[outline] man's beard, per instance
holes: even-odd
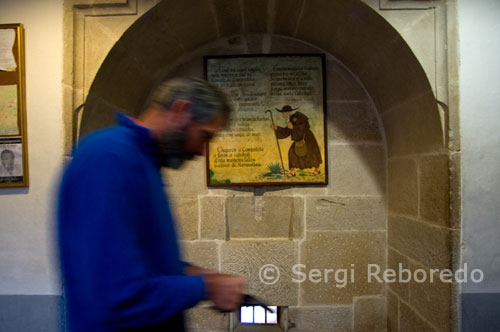
[[[187,133],[188,125],[186,127],[174,130],[166,134],[162,139],[159,145],[160,149],[160,160],[161,166],[176,169],[180,168],[184,162],[184,161],[193,159],[195,155],[194,153],[186,152],[185,150],[187,139]]]

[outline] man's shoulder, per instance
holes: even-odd
[[[136,149],[136,145],[132,137],[125,128],[118,126],[108,128],[99,130],[83,138],[79,144],[75,156],[88,155],[100,156],[110,154],[117,155],[127,155],[131,153]]]
[[[80,175],[87,174],[93,174],[97,172],[125,172],[127,168],[132,167],[131,164],[138,160],[137,156],[140,152],[133,138],[123,127],[116,126],[97,131],[83,138],[79,144],[77,149],[73,157],[66,170],[67,174],[76,174]]]

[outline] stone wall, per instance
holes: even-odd
[[[453,269],[453,262],[451,252],[458,242],[458,233],[449,217],[449,198],[450,186],[448,168],[450,162],[446,154],[430,154],[393,158],[389,158],[389,186],[388,263],[389,268],[399,270],[399,264],[413,272],[418,269],[429,271],[433,269]],[[439,282],[438,273],[433,273],[435,281],[422,283],[413,282],[388,284],[388,306],[394,308],[389,310],[389,331],[449,331],[452,327],[452,305],[453,299],[452,284]],[[412,313],[411,309],[415,310],[418,314]]]
[[[82,126],[83,132],[109,124],[117,107],[135,115],[148,89],[163,76],[181,74],[202,75],[202,55],[287,52],[296,53],[321,51],[328,54],[327,78],[328,84],[329,186],[325,188],[207,189],[205,185],[205,166],[202,160],[190,164],[184,171],[166,173],[188,254],[195,260],[229,271],[237,271],[256,279],[251,273],[269,250],[276,255],[271,262],[277,261],[286,269],[293,262],[317,262],[320,268],[333,268],[347,258],[359,267],[376,258],[393,267],[399,263],[412,268],[455,268],[459,260],[460,180],[460,152],[458,128],[455,62],[447,60],[455,55],[454,25],[447,26],[447,18],[453,20],[453,1],[331,0],[231,0],[198,1],[110,0],[94,1],[80,0],[87,5],[66,8],[68,12],[75,13],[75,37],[85,27],[83,40],[68,50],[77,66],[74,74],[67,68],[70,99],[75,106],[89,93]],[[306,284],[298,285],[285,284],[273,295],[277,302],[294,306],[289,315],[302,329],[357,330],[380,330],[379,319],[387,311],[390,331],[411,331],[410,326],[417,330],[452,331],[456,310],[453,293],[454,284],[393,284],[377,290],[373,284],[341,289],[327,289]],[[114,46],[98,72],[90,54],[98,54],[102,59],[117,38],[116,31],[123,31],[127,25],[108,21],[118,18],[108,13],[114,10],[132,25]],[[244,260],[246,265],[231,257],[237,252],[246,259],[250,250],[256,250],[256,260]],[[256,293],[267,299],[270,291],[251,283]],[[156,3],[156,7],[138,20],[140,14]],[[269,206],[289,211],[277,214]],[[443,109],[438,109],[436,97],[445,104]],[[215,317],[215,326],[227,318]],[[286,248],[286,256],[281,256],[278,248]],[[387,308],[380,305],[386,293]],[[102,28],[91,33],[93,23]],[[362,256],[370,248],[371,257]],[[328,255],[317,254],[326,248]],[[314,44],[321,50],[298,40]],[[93,75],[83,76],[87,69]],[[91,77],[97,72],[91,87]]]
[[[289,321],[300,331],[384,331],[386,318],[385,284],[376,282],[368,283],[366,273],[368,264],[377,264],[385,268],[387,239],[386,228],[386,151],[377,113],[371,100],[358,80],[332,55],[327,54],[326,60],[329,185],[312,187],[283,187],[207,189],[206,184],[205,158],[201,158],[179,171],[166,171],[165,176],[179,222],[179,227],[188,260],[208,268],[214,268],[226,273],[237,273],[249,279],[249,292],[274,305],[289,306]],[[254,34],[221,39],[202,47],[184,57],[166,76],[192,76],[203,77],[203,55],[262,53],[266,47],[273,53],[325,53],[320,49],[292,38]],[[299,263],[306,265],[305,272],[311,269],[354,269],[355,280],[344,287],[337,287],[331,273],[329,282],[316,283],[308,281],[298,284],[291,280],[299,278],[292,270],[292,266]],[[191,325],[195,330],[207,331],[207,324],[215,331],[227,330],[228,318],[202,307],[191,311]],[[279,281],[271,286],[261,283],[258,270],[265,264],[274,264],[281,272]]]

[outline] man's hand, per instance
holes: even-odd
[[[273,122],[272,124],[271,122],[270,127],[271,128],[275,130],[277,130],[277,124],[276,126]]]
[[[187,265],[184,269],[184,273],[187,275],[199,275],[212,274],[216,274],[219,273],[215,270],[207,269],[194,265]]]
[[[247,281],[243,278],[239,276],[226,274],[208,274],[202,275],[205,281],[207,290],[207,299],[213,302],[216,308],[222,311],[233,311],[237,309],[242,302],[246,289]]]
[[[292,129],[293,129],[293,124],[290,122],[287,123],[287,128]]]

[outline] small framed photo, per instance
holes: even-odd
[[[223,131],[208,144],[207,163],[207,183],[208,187],[233,186],[327,185],[327,153],[324,54],[276,54],[274,55],[241,55],[205,57],[205,74],[207,80],[220,87],[231,96],[235,111],[232,116],[229,127]]]
[[[11,137],[9,138],[0,138],[0,186],[10,186],[24,183],[24,173],[23,152],[22,139],[19,137]]]

